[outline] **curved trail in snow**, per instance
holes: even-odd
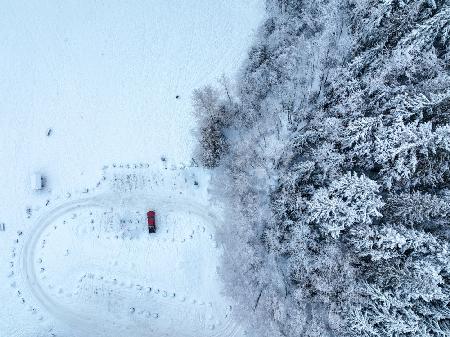
[[[21,261],[21,270],[23,278],[35,298],[46,311],[62,322],[87,335],[99,334],[108,336],[108,322],[102,322],[100,318],[85,315],[73,311],[66,306],[60,303],[47,293],[39,281],[34,264],[36,260],[35,252],[41,236],[47,228],[57,219],[65,214],[84,208],[95,207],[105,208],[117,206],[124,207],[146,207],[151,206],[160,212],[181,211],[189,212],[201,218],[208,224],[215,227],[221,221],[205,206],[185,198],[158,197],[149,195],[143,195],[121,198],[106,194],[87,198],[70,201],[60,205],[38,218],[23,247]],[[226,337],[237,336],[241,330],[236,324],[227,318],[224,326],[216,331],[211,331],[209,336]],[[111,326],[116,334],[120,328],[116,326]],[[135,328],[146,332],[145,326]]]

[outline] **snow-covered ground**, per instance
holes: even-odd
[[[9,282],[18,302],[32,314],[35,320],[45,323],[55,318],[75,335],[104,336],[128,335],[133,336],[240,336],[244,333],[232,316],[232,303],[221,295],[221,285],[216,270],[222,250],[214,240],[215,226],[221,226],[220,211],[208,203],[207,178],[203,171],[195,168],[154,170],[144,166],[135,168],[113,169],[105,171],[100,186],[90,189],[81,195],[56,196],[40,207],[33,207],[31,216],[25,221],[30,224],[28,232],[18,232],[10,253],[11,260]],[[157,234],[148,234],[145,211],[150,208],[157,210]]]
[[[0,173],[0,223],[5,223],[5,231],[0,231],[0,337],[71,336],[78,337],[97,334],[101,336],[218,336],[241,335],[242,331],[232,317],[232,304],[220,294],[221,285],[215,270],[222,250],[214,242],[214,227],[220,225],[220,210],[213,210],[208,203],[207,172],[188,167],[192,158],[194,120],[191,115],[190,98],[193,89],[213,81],[224,73],[232,77],[246,52],[255,30],[263,15],[264,2],[260,0],[238,1],[169,1],[153,0],[128,2],[110,1],[77,2],[36,1],[28,2],[16,1],[3,4],[0,23],[0,38],[3,42],[0,66],[0,126],[0,158],[2,162]],[[149,236],[146,232],[144,211],[150,207],[157,210],[158,234]],[[29,177],[35,170],[45,176],[45,189],[38,192],[31,191]]]

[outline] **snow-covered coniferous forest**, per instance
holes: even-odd
[[[446,0],[318,0],[266,0],[266,16],[236,80],[222,79],[194,92],[193,101],[198,123],[196,156],[203,166],[211,168],[216,201],[226,205],[227,225],[219,230],[219,239],[225,248],[219,272],[226,285],[227,292],[238,304],[239,315],[255,336],[317,337],[321,336],[430,336],[450,336],[450,2]]]

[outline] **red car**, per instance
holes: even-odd
[[[149,233],[155,233],[156,231],[155,213],[156,212],[151,210],[147,212],[148,227]]]

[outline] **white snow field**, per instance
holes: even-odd
[[[232,304],[221,295],[221,284],[216,271],[222,251],[214,239],[214,228],[222,224],[219,211],[207,203],[207,176],[199,169],[191,168],[155,171],[145,167],[121,170],[112,174],[104,173],[101,184],[80,196],[68,195],[50,200],[47,206],[33,209],[33,215],[26,221],[31,223],[29,233],[17,233],[17,243],[11,248],[13,266],[10,266],[12,287],[19,300],[27,302],[26,298],[31,297],[28,309],[41,322],[49,315],[64,323],[73,332],[86,336],[240,336],[245,334],[232,317]],[[146,212],[149,208],[157,210],[157,234],[148,234]]]
[[[233,314],[233,303],[221,293],[222,286],[216,271],[222,250],[214,240],[215,227],[223,225],[220,209],[210,204],[208,196],[208,172],[191,167],[195,122],[191,114],[191,94],[194,89],[215,81],[223,74],[232,78],[245,56],[257,27],[264,15],[264,0],[209,0],[135,1],[13,1],[3,4],[0,14],[0,39],[2,43],[2,56],[0,64],[0,157],[2,164],[0,172],[0,337],[29,337],[62,336],[66,337],[241,336],[245,334]],[[153,208],[157,213],[157,234],[147,234],[145,211]],[[34,172],[44,177],[42,190],[32,190],[31,178]]]

